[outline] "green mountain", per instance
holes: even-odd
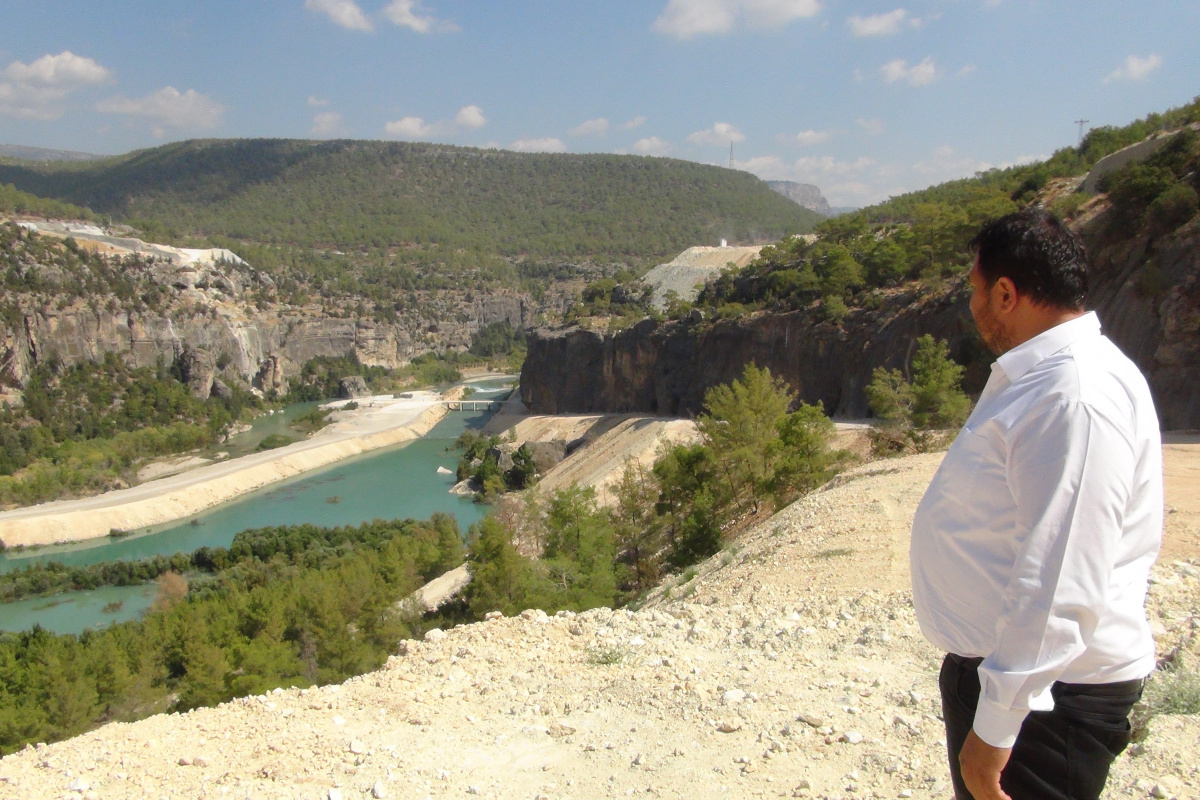
[[[372,141],[192,140],[91,162],[0,164],[0,181],[27,192],[88,207],[160,238],[238,241],[309,248],[356,249],[447,249],[510,257],[625,260],[656,257],[723,238],[733,241],[762,241],[811,230],[821,217],[775,193],[764,182],[748,173],[672,159],[608,155],[532,154],[428,144]]]

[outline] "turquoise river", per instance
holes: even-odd
[[[325,526],[352,525],[376,519],[410,518],[423,519],[440,510],[454,515],[463,531],[485,515],[488,507],[449,493],[456,476],[437,472],[439,466],[454,471],[458,454],[450,446],[465,429],[481,427],[488,413],[454,411],[419,440],[355,457],[258,491],[178,523],[146,529],[126,537],[0,553],[0,573],[38,562],[55,561],[79,566],[117,559],[135,559],[161,554],[192,551],[203,546],[228,547],[236,533],[250,528],[307,523]],[[130,587],[110,587],[0,604],[0,630],[15,631],[26,630],[37,624],[56,633],[73,633],[139,617],[154,602],[155,584]],[[474,383],[479,400],[507,393],[510,388],[490,383]],[[263,428],[276,429],[280,420],[266,420],[249,434],[261,439]],[[288,409],[285,420],[313,407],[307,403],[303,409]]]

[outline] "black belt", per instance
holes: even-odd
[[[1054,690],[1078,694],[1088,694],[1098,696],[1123,696],[1141,692],[1146,680],[1144,677],[1132,680],[1108,683],[1068,683],[1056,681],[1054,685]],[[962,670],[977,670],[984,659],[980,657],[968,657],[948,652],[947,658]]]

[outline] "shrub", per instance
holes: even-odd
[[[1184,184],[1176,184],[1162,193],[1150,203],[1147,213],[1149,222],[1155,230],[1163,234],[1172,231],[1195,216],[1200,205],[1200,198],[1195,189]]]
[[[264,438],[259,444],[257,449],[261,451],[279,448],[293,443],[298,440],[283,434],[271,434]]]
[[[913,377],[911,382],[905,380],[898,370],[875,369],[872,382],[866,389],[869,402],[876,415],[884,421],[884,425],[872,429],[869,436],[875,455],[892,455],[908,451],[924,452],[941,445],[945,438],[939,431],[961,426],[970,412],[970,401],[961,389],[963,367],[952,361],[946,344],[926,334],[920,338],[913,362]]]
[[[1088,195],[1081,192],[1073,192],[1073,193],[1061,195],[1053,200],[1049,205],[1049,210],[1057,216],[1064,219],[1072,217],[1082,205],[1090,199]]]

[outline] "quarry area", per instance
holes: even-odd
[[[908,588],[907,535],[914,509],[942,455],[928,454],[866,463],[754,527],[712,559],[664,583],[636,610],[598,609],[549,617],[536,610],[426,634],[423,641],[404,641],[382,669],[335,686],[275,691],[212,708],[105,727],[67,742],[31,747],[0,761],[0,797],[122,798],[515,798],[682,797],[944,798],[950,796],[936,678],[941,655],[920,636]],[[1200,596],[1200,436],[1175,435],[1165,445],[1168,519],[1163,552],[1154,573],[1149,608],[1160,656],[1196,668]],[[1161,714],[1115,764],[1105,798],[1200,797],[1200,718]]]
[[[658,265],[643,276],[642,282],[653,288],[651,304],[660,311],[666,310],[672,298],[688,302],[694,302],[702,285],[720,275],[721,271],[730,267],[741,268],[753,261],[759,254],[761,247],[723,246],[694,246],[685,250],[668,263]]]

